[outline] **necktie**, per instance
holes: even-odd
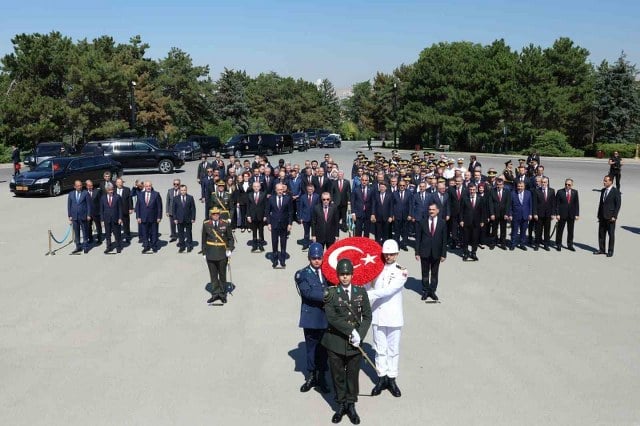
[[[609,189],[605,189],[607,190],[605,191],[603,200],[607,198],[608,197]]]
[[[280,196],[278,198],[278,209],[281,209],[282,205],[282,200]]]
[[[461,190],[459,187],[457,190],[457,199],[460,200],[461,196]]]
[[[363,194],[364,192],[363,198],[366,203],[367,199],[367,189],[365,186],[363,189]]]
[[[384,202],[384,193],[382,193],[381,196],[381,204],[385,203]]]
[[[501,194],[501,191],[498,191],[498,198],[500,202],[502,198]]]
[[[323,183],[323,177],[320,177],[319,180],[320,186],[322,189]]]
[[[328,219],[328,208],[326,207],[324,207],[324,213],[325,223]]]
[[[521,204],[523,204],[523,194],[521,191],[519,194],[519,199]]]
[[[148,207],[150,200],[150,194],[151,193],[147,192],[145,194],[145,202]]]
[[[76,201],[79,202],[80,197],[80,193],[78,190],[76,193]]]
[[[342,185],[342,180],[340,180],[339,183],[339,191],[342,192],[343,184]]]
[[[185,205],[186,201],[186,197],[184,196],[182,196],[182,202],[183,206]]]
[[[345,289],[345,294],[347,302],[350,302],[350,293],[348,289]]]
[[[547,191],[548,190],[544,189],[543,188],[544,200],[547,201]]]
[[[178,191],[176,190],[174,190],[174,197],[177,196],[178,196]]]
[[[112,197],[110,194],[108,197],[108,204],[111,208],[112,204]]]
[[[315,271],[317,275],[320,282],[321,283],[323,282],[321,272],[320,274],[320,269],[316,269]]]
[[[254,201],[257,205],[258,201],[258,193],[255,193],[254,196]]]
[[[404,191],[400,191],[400,200],[403,201],[403,197]]]
[[[472,208],[475,208],[475,197],[473,197],[471,198]]]
[[[570,203],[571,201],[571,191],[567,191],[566,193],[567,203]]]
[[[218,226],[218,222],[216,221],[214,221],[214,227],[217,228]]]
[[[435,225],[434,220],[432,217],[430,220],[430,228],[431,236],[434,236],[435,232]]]
[[[92,190],[87,191],[89,192],[90,197],[92,197]]]
[[[308,195],[308,205],[310,206],[312,202],[312,196],[310,195]]]
[[[439,194],[440,204],[443,204],[443,195],[441,193]]]

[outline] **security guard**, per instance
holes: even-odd
[[[394,397],[401,397],[401,392],[396,383],[398,373],[399,347],[403,319],[402,290],[408,278],[407,270],[396,263],[399,252],[398,243],[391,239],[383,242],[382,253],[385,264],[382,271],[373,284],[367,287],[367,294],[372,307],[372,324],[374,348],[376,352],[375,362],[379,378],[378,382],[371,392],[372,396],[379,395],[386,387]]]
[[[328,351],[328,360],[335,391],[338,408],[332,419],[332,423],[339,423],[345,413],[353,424],[360,424],[360,419],[355,409],[359,388],[359,374],[362,357],[359,346],[370,326],[372,319],[372,311],[366,291],[362,288],[351,285],[353,274],[353,263],[347,259],[341,259],[338,263],[336,269],[339,282],[338,286],[328,288],[325,294],[324,301],[328,324],[327,330],[324,334],[321,343]]]
[[[234,244],[233,235],[229,223],[220,218],[220,209],[215,207],[210,210],[210,220],[203,222],[202,237],[203,255],[206,259],[209,271],[212,288],[212,296],[206,303],[212,303],[220,299],[223,304],[227,302],[226,289],[226,269],[228,261],[234,248]]]
[[[302,301],[299,325],[303,329],[305,341],[307,366],[308,374],[305,383],[300,387],[300,392],[307,392],[317,385],[322,393],[329,393],[325,378],[325,374],[327,370],[327,351],[320,343],[327,326],[327,320],[324,310],[323,298],[327,287],[326,281],[322,275],[321,266],[323,262],[323,246],[319,243],[312,243],[309,247],[308,255],[309,261],[308,266],[296,272],[295,281]]]

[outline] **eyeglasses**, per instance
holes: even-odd
[[[173,183],[173,186],[178,186],[181,184],[177,183]]]
[[[565,186],[572,186],[572,184],[570,183],[565,183]]]
[[[322,198],[322,201],[329,201],[332,199],[328,198]]]

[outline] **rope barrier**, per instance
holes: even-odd
[[[73,231],[72,225],[70,224],[65,235],[62,239],[62,241],[58,241],[53,234],[51,230],[48,230],[48,251],[45,255],[55,255],[57,251],[61,249],[66,247],[72,243],[73,243],[75,234]],[[58,244],[62,244],[68,239],[70,235],[72,235],[71,239],[64,245],[54,250],[52,248],[52,240]]]
[[[68,228],[66,233],[62,239],[62,241],[57,240],[51,231],[49,231],[52,239],[58,244],[63,244],[69,236],[71,232],[72,228],[71,223]]]

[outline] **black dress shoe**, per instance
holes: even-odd
[[[575,252],[575,248],[572,246],[568,246],[567,249],[573,252]]]
[[[360,424],[360,419],[355,409],[355,404],[353,403],[349,403],[347,407],[347,415],[349,418],[352,424]]]
[[[427,291],[423,291],[421,296],[421,300],[427,300],[428,296],[428,292]]]
[[[187,250],[188,253],[192,252],[193,248],[194,247],[188,247]]]
[[[313,388],[317,383],[316,376],[316,372],[312,371],[306,379],[302,386],[300,388],[300,392],[307,392]]]
[[[152,253],[157,253],[158,251],[157,247],[156,249],[155,247],[152,251],[154,252]]]
[[[227,302],[227,298],[226,294],[219,296],[219,298],[223,304],[226,304]]]
[[[471,253],[470,258],[475,261],[478,261],[479,260],[476,254],[477,253]]]
[[[608,257],[612,257],[613,256],[613,252],[608,252],[606,256]]]
[[[465,253],[464,255],[463,253],[462,259],[463,261],[467,261],[469,256]]]
[[[108,254],[112,252],[113,250],[113,248],[110,248],[108,247],[104,250],[104,254]]]
[[[518,246],[521,250],[526,251],[527,251],[527,247],[525,245],[521,244]]]
[[[511,251],[515,250],[515,246],[510,246],[509,249]]]
[[[557,251],[561,251],[561,245],[556,245],[556,249]]]
[[[281,268],[286,268],[286,264],[284,263],[282,263],[280,264]]]
[[[337,410],[334,414],[331,419],[332,423],[336,424],[341,422],[343,416],[347,413],[345,404],[340,404]]]
[[[495,246],[496,245],[491,244],[490,246],[489,244],[489,249],[492,250],[494,250]]]
[[[381,376],[383,377],[379,377],[378,381],[374,387],[371,392],[371,395],[374,396],[380,395],[383,390],[387,387],[387,376]]]
[[[260,252],[264,252],[265,251],[264,247],[261,246],[259,249]]]
[[[505,244],[500,244],[500,249],[505,250],[507,250],[507,248]]]
[[[599,250],[593,253],[595,255],[603,255],[606,253],[603,251]]]
[[[90,251],[88,250],[90,249],[86,248],[83,250],[84,254],[86,254]]]
[[[208,305],[209,304],[213,303],[220,298],[218,297],[220,296],[213,296],[207,300]]]
[[[539,250],[539,246],[537,245],[536,244],[533,248],[534,251],[538,251]]]
[[[543,248],[545,251],[550,251],[550,247],[548,245],[544,245]]]
[[[185,250],[184,246],[183,248],[182,246],[179,250],[179,253],[183,253]]]
[[[430,296],[434,301],[438,301],[439,299],[437,295],[436,296],[435,292],[432,292],[430,295]]]
[[[485,248],[484,245],[480,244],[478,244],[478,248],[483,249]]]
[[[122,251],[122,249],[121,248],[117,248],[116,251],[117,253],[121,253]]]
[[[169,243],[170,241],[170,243],[175,241],[178,239],[175,237],[171,237]]]
[[[143,248],[142,253],[144,254],[148,253],[149,249],[147,248]]]
[[[272,263],[272,268],[275,269],[277,268],[277,263]]]
[[[407,246],[403,246],[402,245],[401,250],[406,251],[408,251],[408,247]]]
[[[399,397],[401,396],[401,392],[395,380],[395,378],[389,378],[387,387],[392,395],[395,397]]]

